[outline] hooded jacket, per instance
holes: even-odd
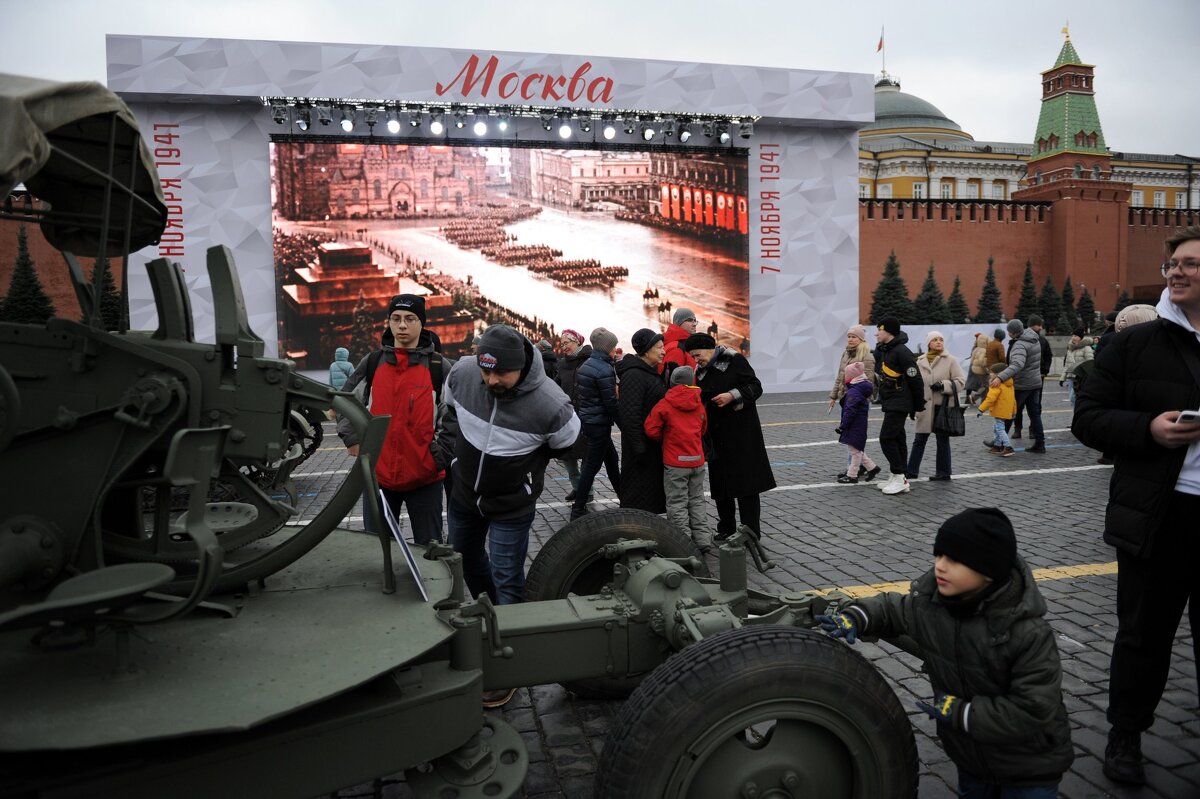
[[[1083,337],[1078,345],[1068,342],[1068,348],[1064,358],[1064,367],[1062,375],[1063,380],[1072,379],[1075,372],[1079,365],[1086,361],[1092,360],[1094,356],[1093,347],[1093,339],[1089,337]]]
[[[525,366],[515,387],[501,396],[494,395],[483,381],[476,357],[461,358],[447,376],[435,448],[440,463],[454,466],[452,499],[488,518],[498,520],[518,518],[533,512],[543,488],[545,467],[550,457],[559,457],[576,441],[581,425],[567,396],[558,385],[546,378],[541,358],[531,343],[525,340]]]
[[[444,478],[445,473],[435,460],[432,448],[436,425],[439,388],[434,386],[430,364],[434,354],[433,341],[428,331],[422,330],[415,349],[397,349],[392,346],[390,336],[384,339],[382,357],[371,379],[366,381],[371,353],[361,360],[343,386],[343,390],[354,392],[372,415],[392,416],[375,469],[378,485],[396,491],[406,491],[425,486]],[[339,418],[337,432],[346,447],[359,443],[357,436],[347,419]]]
[[[691,366],[694,370],[697,366],[694,358],[688,353],[681,349],[681,345],[691,334],[678,325],[670,323],[664,333],[664,358],[659,367],[659,371],[667,380],[674,368],[678,366]]]
[[[878,344],[876,350],[876,382],[879,387],[881,410],[908,414],[924,410],[924,386],[912,352],[907,346],[908,335],[902,330],[888,342]]]
[[[1085,445],[1111,453],[1115,461],[1105,518],[1104,541],[1132,555],[1147,558],[1157,535],[1192,534],[1191,530],[1161,530],[1173,491],[1200,495],[1200,443],[1173,449],[1162,447],[1149,435],[1150,422],[1164,411],[1200,408],[1200,332],[1194,329],[1184,313],[1168,299],[1166,289],[1157,306],[1160,319],[1131,327],[1115,335],[1093,361],[1094,367],[1078,396],[1071,430]]]
[[[699,468],[705,464],[703,437],[707,430],[707,418],[701,398],[701,390],[697,386],[677,385],[672,387],[654,407],[645,420],[644,429],[647,436],[662,443],[662,461],[665,466],[684,468]]]
[[[854,381],[846,386],[845,399],[842,409],[840,426],[842,430],[838,442],[864,451],[866,445],[870,402],[873,391],[872,383],[865,378]]]
[[[964,731],[940,724],[937,731],[949,756],[958,767],[977,778],[1017,787],[1057,783],[1074,759],[1069,725],[1062,695],[1060,658],[1052,629],[1043,617],[1047,608],[1027,565],[1019,558],[1009,580],[976,605],[973,612],[952,614],[945,599],[938,592],[932,569],[913,582],[909,594],[887,593],[855,601],[848,609],[860,617],[862,634],[884,638],[909,634],[920,646],[934,693],[947,693],[971,702]]]
[[[1040,338],[1036,331],[1026,328],[1011,344],[1008,355],[1008,367],[998,375],[1001,382],[1009,378],[1013,378],[1015,391],[1038,389],[1042,386],[1042,375],[1041,366],[1042,350]]]
[[[589,425],[612,425],[618,421],[617,392],[617,381],[613,359],[609,354],[593,350],[587,360],[581,364],[575,374],[578,402],[577,410],[582,423]]]
[[[662,455],[660,445],[645,434],[643,425],[648,415],[666,392],[656,368],[648,364],[639,356],[628,352],[615,366],[620,389],[618,400],[618,425],[621,431],[621,471],[620,506],[645,510],[652,513],[666,512],[666,501],[662,473]]]
[[[329,367],[329,383],[335,390],[342,391],[347,380],[353,372],[354,368],[349,362],[349,350],[343,347],[340,347],[335,350],[335,356],[334,360]]]

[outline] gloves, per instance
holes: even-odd
[[[843,434],[844,430],[840,425],[839,427],[835,428],[835,434],[839,436]]]
[[[977,412],[977,418],[981,417],[984,414],[981,412]]]
[[[1058,384],[1060,387],[1064,387],[1065,383],[1065,381],[1064,380],[1060,380],[1059,379]]]
[[[833,638],[845,638],[848,643],[855,644],[859,633],[859,620],[855,614],[847,613],[839,613],[832,615],[815,615],[815,619],[820,625],[823,631]]]
[[[944,385],[943,381],[937,381],[931,384],[931,391],[942,392],[944,389]]]
[[[916,706],[931,718],[956,730],[968,731],[967,725],[970,702],[959,697],[942,693],[936,693],[932,704],[920,701],[916,702]]]

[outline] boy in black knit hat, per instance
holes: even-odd
[[[976,508],[954,515],[941,525],[934,543],[934,567],[912,583],[909,594],[887,593],[858,600],[835,615],[815,617],[828,634],[855,643],[858,638],[912,636],[921,648],[933,691],[933,701],[915,703],[937,723],[938,734],[958,770],[960,796],[1055,797],[1060,779],[1073,760],[1070,730],[1061,690],[1061,664],[1051,628],[1044,618],[1046,607],[1027,564],[1018,556],[1011,521],[997,508]]]

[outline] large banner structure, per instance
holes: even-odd
[[[211,297],[203,258],[208,246],[224,243],[235,253],[252,325],[275,350],[312,369],[329,361],[328,347],[352,334],[356,318],[369,320],[381,294],[410,290],[431,295],[431,325],[451,345],[467,343],[479,324],[513,322],[531,336],[607,323],[627,346],[631,329],[669,322],[668,305],[689,307],[726,345],[752,348],[752,362],[768,391],[825,389],[848,326],[858,321],[857,129],[873,120],[872,79],[864,74],[590,57],[382,46],[109,35],[107,83],[134,107],[155,154],[171,218],[159,248],[140,255],[178,259],[187,271],[198,338],[212,337]],[[135,268],[130,279],[131,318],[136,327],[154,326],[150,285]]]

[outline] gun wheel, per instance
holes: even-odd
[[[604,799],[744,796],[876,798],[917,796],[918,762],[913,732],[901,705],[882,676],[862,657],[843,644],[814,631],[766,626],[741,628],[706,639],[674,655],[644,681],[621,710],[602,753],[597,770],[596,796]]]

